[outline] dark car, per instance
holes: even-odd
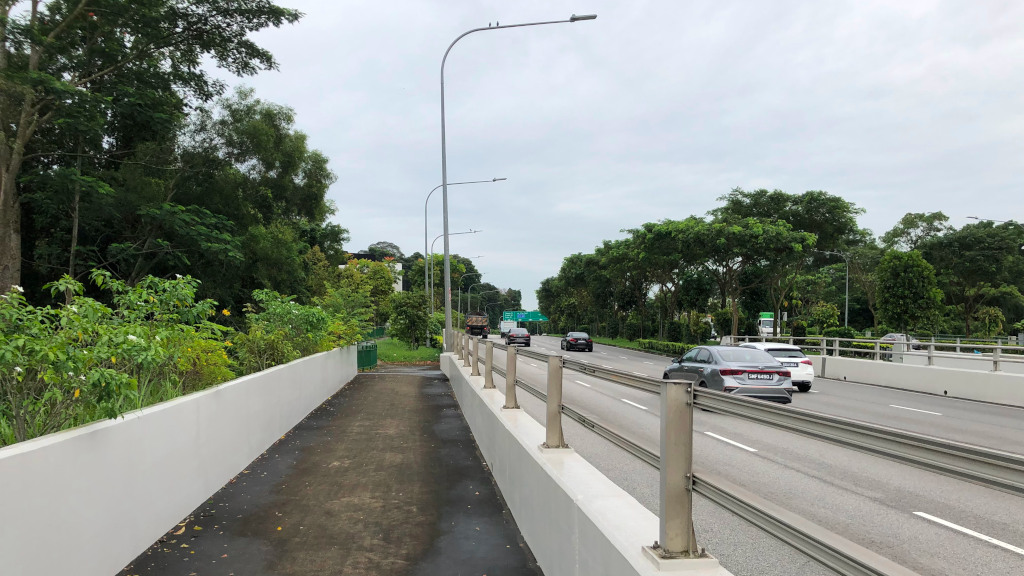
[[[593,342],[587,333],[583,332],[570,332],[561,339],[561,349],[569,351],[572,350],[581,350],[591,352],[593,351]]]
[[[701,346],[693,349],[667,367],[663,375],[663,379],[694,379],[700,387],[787,404],[792,401],[793,386],[790,371],[775,358],[766,352],[752,348],[725,346]]]
[[[506,345],[521,344],[529,348],[531,338],[529,332],[524,328],[513,328],[506,334],[505,341]]]

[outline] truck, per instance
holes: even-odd
[[[485,339],[487,339],[489,332],[488,317],[486,313],[478,311],[468,313],[466,317],[466,333],[473,336],[480,336]]]
[[[763,337],[772,336],[774,327],[774,312],[760,312],[757,326],[759,335]]]
[[[508,333],[510,329],[517,327],[517,322],[513,321],[504,321],[504,320],[499,323],[499,327],[500,335],[502,338]]]

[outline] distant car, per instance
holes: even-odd
[[[561,349],[569,351],[576,349],[591,352],[593,351],[593,341],[586,332],[570,332],[561,339]]]
[[[914,350],[921,350],[922,348],[919,340],[907,334],[897,333],[890,333],[881,337],[880,340],[884,342],[903,342],[910,343],[910,347]]]
[[[530,343],[531,337],[526,328],[511,328],[505,337],[505,341],[506,345],[521,344],[526,347],[530,347]]]
[[[779,361],[784,366],[790,370],[792,382],[801,393],[810,391],[814,378],[814,370],[812,361],[808,358],[799,346],[781,343],[761,342],[750,342],[739,345],[743,347],[763,350]]]
[[[699,387],[786,404],[792,401],[792,388],[791,372],[767,352],[751,348],[727,346],[702,346],[692,349],[665,369],[662,379],[694,379]]]

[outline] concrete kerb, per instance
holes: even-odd
[[[880,386],[902,390],[1024,408],[1024,375],[999,372],[950,368],[935,366],[920,366],[852,358],[811,356],[816,377]]]
[[[524,537],[547,576],[590,575],[649,575],[662,574],[644,554],[643,547],[651,545],[658,537],[659,525],[657,517],[573,451],[541,451],[539,447],[545,440],[545,427],[521,410],[503,410],[504,394],[496,389],[484,389],[484,377],[469,375],[454,354],[446,353],[441,355],[441,369],[447,376],[477,443]],[[672,570],[695,576],[732,576],[723,567],[702,562],[690,564],[673,564]]]

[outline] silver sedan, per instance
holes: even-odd
[[[768,353],[757,349],[726,346],[700,346],[689,351],[666,368],[663,375],[663,379],[694,379],[700,387],[782,403],[791,403],[793,388],[790,371]]]

